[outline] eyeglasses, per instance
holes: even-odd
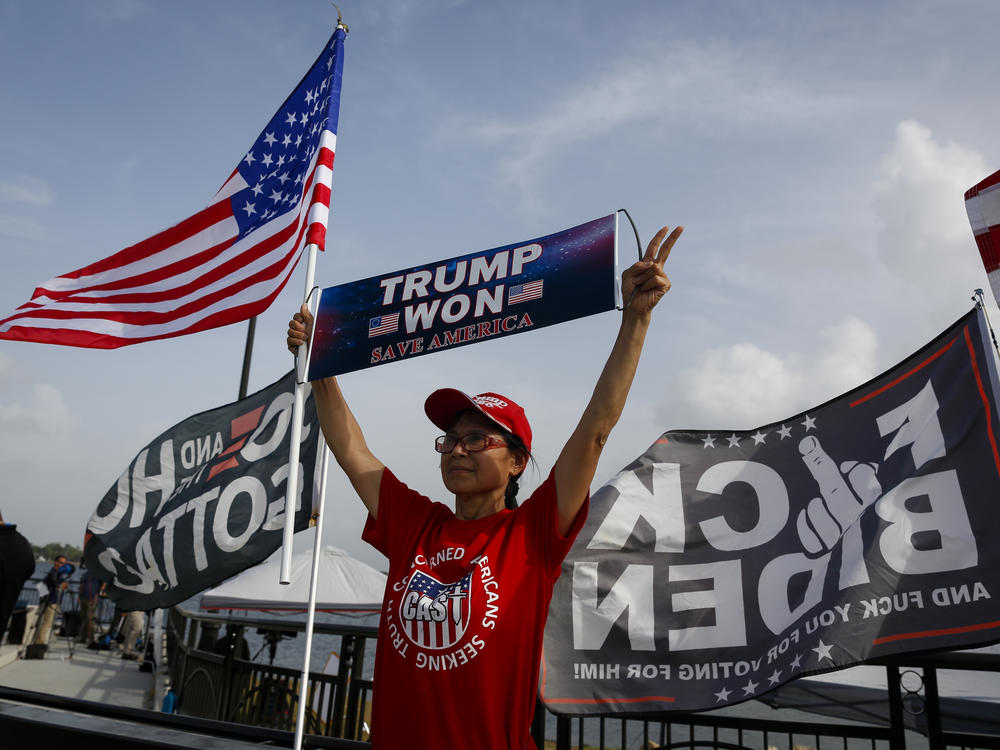
[[[452,452],[457,444],[461,444],[462,448],[468,453],[478,453],[492,447],[503,447],[509,445],[505,441],[499,438],[476,432],[472,432],[460,437],[450,434],[442,435],[435,440],[435,450],[439,453],[446,454]]]

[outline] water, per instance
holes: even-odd
[[[305,632],[282,640],[278,643],[273,664],[301,671],[305,658]],[[340,636],[314,632],[309,667],[310,671],[323,672],[328,663],[331,651],[339,656],[342,647]],[[284,613],[273,613],[248,611],[221,610],[214,613],[226,615],[237,621],[242,618],[273,621],[279,628],[285,623],[306,623],[306,612]],[[343,625],[363,627],[378,627],[379,613],[357,615],[317,612],[315,616],[315,624]],[[270,663],[270,655],[264,636],[258,633],[255,626],[244,630],[244,636],[249,648],[251,659],[259,663]],[[372,679],[375,651],[375,637],[366,641],[362,679]],[[199,608],[200,594],[182,603],[182,607],[193,614],[203,611]]]

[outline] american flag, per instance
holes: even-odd
[[[443,583],[419,570],[412,574],[403,599],[404,604],[409,598],[416,597],[417,603],[415,607],[418,616],[412,619],[401,617],[403,628],[410,639],[422,647],[431,648],[446,648],[456,643],[463,635],[468,625],[470,617],[469,599],[471,582],[473,573],[469,573],[459,581],[452,583]],[[431,603],[436,600],[443,601],[447,611],[445,618],[435,620],[429,613]]]
[[[371,318],[369,321],[369,337],[371,337],[396,332],[398,328],[398,323],[399,313],[398,312]]]
[[[324,249],[339,111],[345,31],[338,27],[318,59],[243,157],[208,207],[164,231],[94,263],[41,284],[28,302],[0,322],[0,338],[108,349],[150,340],[178,336],[246,320],[264,311],[281,291],[294,269],[302,249],[310,243]]]
[[[996,299],[1000,304],[1000,171],[997,171],[967,191],[965,195],[965,202],[969,219],[992,290]]]
[[[543,279],[534,281],[510,287],[508,294],[508,304],[514,304],[536,299],[542,298]]]

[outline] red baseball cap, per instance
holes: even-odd
[[[470,396],[456,389],[447,388],[434,391],[426,400],[424,406],[426,415],[439,428],[446,431],[453,424],[460,413],[464,411],[474,411],[481,414],[520,439],[530,454],[531,448],[531,429],[522,407],[507,397],[491,392]]]

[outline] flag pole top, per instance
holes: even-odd
[[[337,12],[338,17],[336,29],[344,29],[345,33],[349,33],[349,29],[347,25],[342,21],[342,16],[341,12],[339,8],[335,3],[331,3]]]

